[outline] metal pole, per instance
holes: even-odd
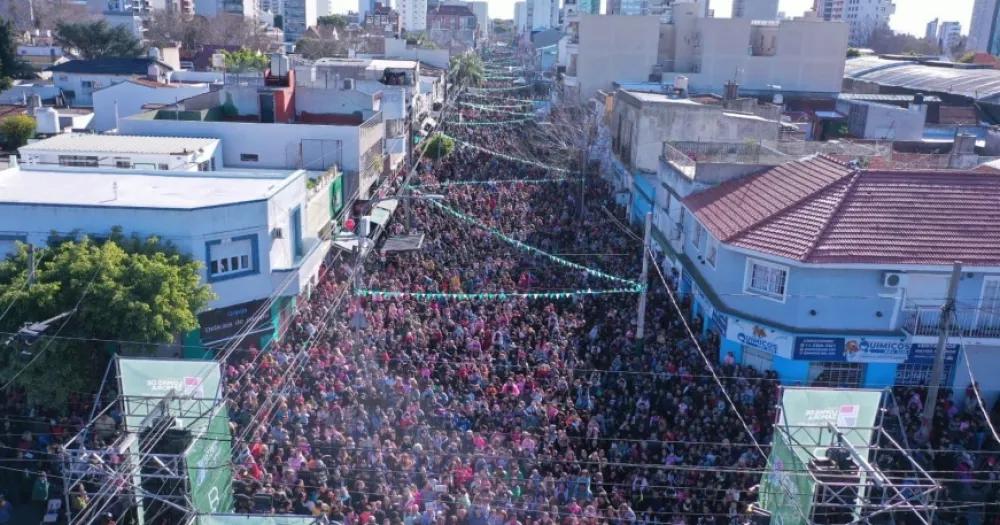
[[[641,342],[645,335],[645,316],[647,301],[647,289],[650,243],[652,220],[652,213],[648,212],[645,217],[645,225],[644,229],[642,267],[640,282],[643,287],[640,296],[638,308],[637,327],[636,339]]]
[[[35,279],[36,268],[36,264],[35,249],[33,244],[29,243],[27,247],[28,251],[28,255],[27,282],[28,288],[32,285]]]
[[[924,408],[922,430],[927,438],[929,438],[944,368],[946,349],[953,317],[958,284],[960,279],[962,264],[956,261],[953,265],[946,301],[942,307],[939,322],[939,332],[935,360],[930,379],[928,393]]]

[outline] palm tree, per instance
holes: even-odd
[[[450,60],[449,75],[451,78],[451,82],[459,85],[473,87],[481,86],[485,80],[485,70],[481,58],[473,52],[469,51],[460,55],[455,56]]]

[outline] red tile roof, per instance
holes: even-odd
[[[804,262],[815,263],[948,264],[958,259],[967,265],[1000,265],[1000,173],[984,171],[878,171],[858,170],[821,156],[785,164],[690,196],[683,202],[715,237],[728,244]]]

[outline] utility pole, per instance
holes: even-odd
[[[638,308],[637,328],[636,337],[637,341],[641,342],[645,335],[645,316],[647,301],[647,291],[650,242],[652,222],[652,213],[648,212],[645,216],[645,222],[642,253],[642,270],[640,279],[640,283],[643,287],[641,291]]]
[[[961,262],[955,261],[953,265],[946,301],[942,307],[939,322],[939,332],[935,360],[930,379],[927,398],[924,407],[922,432],[925,432],[925,436],[929,439],[940,385],[943,373],[948,339],[951,329],[953,315],[955,311],[955,303],[962,266]]]
[[[27,245],[28,253],[27,286],[30,287],[33,283],[35,279],[36,265],[36,259],[34,245],[30,243]]]

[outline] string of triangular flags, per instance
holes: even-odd
[[[447,134],[442,133],[442,135],[453,140],[457,146],[473,149],[496,156],[503,159],[524,164],[538,167],[552,171],[564,173],[569,173],[573,171],[565,168],[548,165],[540,162],[513,156],[486,148],[463,140]]]

